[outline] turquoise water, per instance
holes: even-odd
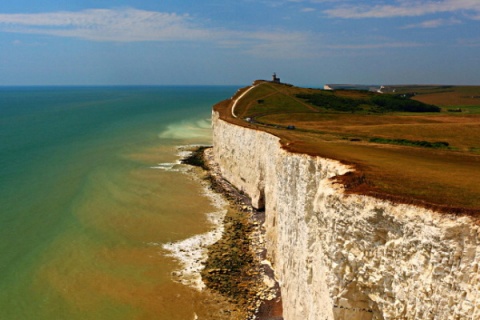
[[[158,164],[176,162],[176,145],[210,143],[209,119],[212,105],[231,96],[237,87],[5,87],[0,90],[0,319],[191,319],[193,314],[202,314],[204,299],[196,291],[171,281],[171,271],[178,267],[177,262],[164,254],[158,244],[179,240],[208,231],[211,227],[204,214],[214,209],[208,199],[202,196],[200,184],[183,173],[154,169]]]

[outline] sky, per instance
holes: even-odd
[[[17,0],[3,1],[0,7],[0,85],[246,85],[257,79],[270,79],[274,71],[284,82],[304,86],[320,86],[327,83],[382,84],[431,84],[480,85],[480,0],[207,0]]]

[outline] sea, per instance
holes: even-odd
[[[0,319],[10,320],[165,319],[171,320],[218,319],[220,305],[202,291],[196,269],[203,258],[197,242],[207,242],[218,236],[223,204],[187,166],[178,163],[179,157],[189,151],[191,145],[211,145],[211,108],[216,102],[232,97],[238,86],[138,86],[134,87],[0,87]]]

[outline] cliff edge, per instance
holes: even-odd
[[[271,134],[221,119],[218,110],[213,109],[213,129],[214,157],[224,177],[251,198],[254,207],[265,209],[266,248],[282,291],[284,320],[309,319],[480,319],[480,227],[471,217],[437,213],[429,209],[407,204],[398,204],[364,195],[346,194],[342,184],[331,178],[350,172],[353,168],[334,160],[311,155],[292,153],[283,149],[278,138]]]

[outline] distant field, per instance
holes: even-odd
[[[397,93],[408,92],[415,92],[416,96],[412,99],[427,103],[436,105],[445,109],[445,110],[459,108],[463,108],[465,113],[473,113],[480,114],[480,86],[400,86],[396,87],[394,86],[388,88],[395,89]]]
[[[334,92],[296,87],[263,82],[238,102],[235,111],[237,118],[233,118],[229,112],[220,112],[226,120],[245,126],[270,132],[280,137],[286,148],[292,151],[333,158],[356,166],[362,181],[352,186],[351,191],[395,199],[404,202],[415,202],[447,211],[480,215],[480,87],[426,86],[399,86],[385,88],[390,93],[381,95],[360,91],[339,90]],[[424,102],[426,108],[420,112],[398,112],[390,110],[397,108],[422,108]],[[219,111],[229,111],[228,102],[216,106]],[[431,105],[440,107],[441,112],[427,112]]]

